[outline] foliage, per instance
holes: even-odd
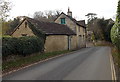
[[[1,37],[12,37],[9,35],[4,35]]]
[[[118,65],[119,69],[120,67],[120,51],[117,51],[119,50],[115,47],[112,47],[112,53],[114,60],[115,64]]]
[[[17,43],[18,39],[17,38],[3,37],[2,42],[2,56],[5,57],[12,54],[16,54],[17,53],[16,46],[17,48]]]
[[[16,17],[18,18],[13,18],[15,19],[11,21],[9,25],[10,25],[9,31],[13,31],[13,29],[15,29],[20,23],[20,18]]]
[[[44,43],[43,42],[40,38],[33,36],[35,37],[31,36],[32,37],[28,36],[30,37],[22,37],[18,38],[10,37],[3,37],[2,40],[2,52],[3,58],[9,56],[7,55],[11,55],[16,54],[25,56],[33,53],[40,52],[43,50]]]
[[[91,39],[93,42],[95,39],[95,35],[93,33]]]
[[[14,20],[4,21],[2,23],[2,34],[4,35],[5,34],[9,34],[19,25],[21,21],[20,22],[20,18],[16,17],[18,18],[14,18]]]
[[[22,67],[20,66],[25,66],[29,64],[33,64],[32,63],[40,61],[54,56],[66,53],[70,52],[72,51],[68,51],[64,50],[66,51],[59,51],[47,53],[40,53],[42,54],[38,53],[35,53],[35,56],[34,54],[31,56],[21,57],[17,59],[8,61],[6,62],[3,61],[2,68],[3,72],[9,71],[14,69],[17,68]]]
[[[32,30],[35,35],[40,38],[43,39],[44,42],[46,37],[45,34],[39,29],[40,30],[36,29],[36,27],[34,25],[29,22],[28,24],[29,26]]]
[[[10,2],[6,0],[0,0],[0,19],[5,20],[7,19],[5,18],[9,16],[8,12],[9,13],[11,9],[11,2]]]
[[[115,43],[115,45],[120,51],[120,0],[118,2],[118,4],[117,15],[115,24],[114,25],[112,28],[111,33],[111,38],[114,45]]]
[[[113,44],[115,44],[118,49],[120,49],[120,31],[119,24],[116,22],[112,28],[111,31],[111,37]]]
[[[88,17],[88,22],[89,22],[93,19],[94,19],[97,14],[95,13],[89,13],[86,15],[84,15]]]
[[[6,34],[7,30],[8,31],[10,27],[10,22],[8,21],[3,21],[2,24],[2,33],[3,35]]]
[[[93,18],[95,19],[91,19],[88,23],[88,27],[87,25],[88,29],[88,30],[93,31],[94,35],[95,35],[95,39],[98,40],[104,40],[112,42],[111,41],[110,36],[110,32],[112,27],[114,23],[115,22],[111,19],[105,20],[104,18],[100,19],[102,18]]]
[[[45,12],[39,11],[35,12],[34,15],[34,19],[41,21],[48,22],[54,22],[55,19],[60,15],[61,11],[62,10],[58,10],[52,11],[53,10],[49,10],[47,11],[43,11]]]
[[[107,41],[111,42],[110,34],[112,26],[114,25],[114,21],[113,23],[112,19],[105,20],[104,18],[100,19],[99,18],[98,22],[97,22],[103,36],[103,39]]]
[[[5,21],[9,15],[9,13],[11,9],[12,5],[11,7],[11,2],[10,2],[6,0],[0,0],[0,23],[1,23],[0,26],[1,27],[0,30],[0,35],[7,33],[6,32],[9,28],[8,24],[9,26],[9,24],[10,23]],[[3,22],[1,22],[1,21],[2,21]]]

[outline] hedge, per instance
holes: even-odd
[[[118,23],[116,22],[112,28],[111,31],[111,39],[114,45],[120,50],[120,27]]]
[[[17,53],[17,55],[21,55],[25,56],[30,54],[38,52],[42,52],[42,51],[44,47],[44,41],[41,39],[37,37],[33,36],[28,36],[30,37],[26,36],[28,37],[13,38],[15,37],[3,37],[2,40],[2,56],[5,57],[9,55],[14,55],[12,54],[16,55]]]
[[[120,0],[118,1],[118,5],[117,8],[118,6],[117,11],[117,15],[115,23],[111,30],[111,39],[113,43],[114,45],[115,43],[115,45],[118,49],[120,52]]]

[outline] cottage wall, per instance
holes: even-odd
[[[73,43],[76,43],[76,48],[78,48],[85,47],[86,43],[85,45],[86,41],[85,43],[86,39],[85,41],[85,29],[81,26],[78,25],[70,19],[70,18],[63,14],[61,14],[55,21],[55,23],[57,23],[61,24],[61,18],[65,18],[66,24],[64,25],[66,25],[77,34],[76,37],[76,39],[74,39]]]
[[[66,24],[64,25],[66,25],[75,32],[76,32],[76,25],[70,18],[69,19],[66,15],[62,14],[55,20],[55,23],[61,24],[61,18],[65,18]]]
[[[46,37],[45,46],[44,45],[45,49],[45,52],[49,52],[58,51],[68,50],[68,36],[66,35],[50,35]],[[76,40],[76,36],[71,36],[70,50],[76,49],[76,42],[73,42]]]
[[[46,36],[46,38],[44,46],[45,47],[44,51],[47,52],[59,51],[68,50],[68,42],[69,44],[68,40],[68,36],[66,35],[50,35]],[[20,37],[24,35],[22,34],[26,34],[28,36],[35,36],[33,32],[29,27],[30,26],[26,25],[26,21],[27,23],[26,19],[19,27],[20,28],[17,28],[13,34],[10,36],[16,37]],[[77,41],[76,43],[77,38],[76,35],[71,35],[70,38],[71,38],[70,41],[70,50],[76,49],[77,47]]]
[[[67,50],[68,46],[67,48],[68,41],[67,40],[67,36],[63,35],[50,35],[46,37],[45,46],[45,52],[49,52],[58,51]]]
[[[16,28],[18,29],[10,36],[16,37],[20,37],[26,34],[28,35],[26,36],[34,36],[34,35],[31,29],[28,27],[26,19],[19,27],[20,28]],[[25,23],[26,21],[26,25]]]
[[[77,34],[77,37],[76,35],[77,39],[77,47],[80,48],[81,48],[86,46],[86,42],[85,35],[86,37],[85,33],[85,29],[82,27],[77,25],[76,28],[77,26],[77,32],[76,30]]]
[[[77,38],[74,34],[71,38],[71,50],[77,49]]]

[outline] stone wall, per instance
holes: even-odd
[[[50,35],[46,37],[45,46],[45,52],[49,52],[58,51],[68,50],[68,36],[66,35]],[[77,45],[75,41],[76,41],[76,36],[71,36],[71,39],[70,50],[72,50],[76,49],[76,45]]]
[[[85,47],[86,43],[85,36],[85,29],[81,26],[78,25],[70,19],[70,18],[63,14],[61,14],[55,21],[55,23],[57,23],[61,24],[61,18],[65,18],[66,24],[64,25],[66,25],[77,34],[76,37],[76,39],[74,39],[74,43],[76,43],[77,48]]]
[[[72,21],[71,20],[71,19],[66,16],[67,15],[61,14],[55,21],[55,23],[61,24],[61,18],[65,18],[66,24],[64,25],[68,25],[67,26],[71,28],[69,29],[72,29],[75,33],[76,31],[76,24]]]
[[[60,51],[64,50],[68,50],[68,36],[66,35],[48,35],[50,36],[46,36],[45,45],[44,44],[45,50],[43,51],[47,52]],[[25,20],[19,27],[11,36],[16,37],[20,37],[24,34],[27,34],[27,36],[35,36],[31,29],[27,26],[29,25],[25,25],[25,22],[28,22]],[[77,39],[76,35],[72,35],[71,38],[70,50],[76,49],[77,47]]]
[[[26,19],[19,27],[11,36],[16,37],[21,37],[22,35],[33,36],[34,36],[33,32],[32,31],[28,26]],[[26,21],[26,26],[25,24]]]
[[[71,50],[77,49],[77,37],[75,35],[71,37]]]
[[[46,37],[45,46],[45,50],[43,51],[48,52],[58,51],[67,50],[68,49],[68,45],[67,36],[63,35],[50,35]]]

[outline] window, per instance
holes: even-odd
[[[25,28],[27,28],[27,22],[25,22]]]
[[[65,18],[61,18],[61,24],[65,24]]]
[[[27,36],[27,34],[20,34],[23,36]]]
[[[82,35],[79,35],[79,37],[82,37]]]

